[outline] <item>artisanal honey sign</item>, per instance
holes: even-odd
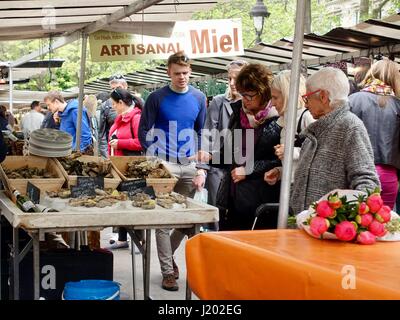
[[[191,58],[217,57],[243,55],[244,53],[243,47],[241,19],[222,19],[218,20],[203,20],[177,21],[170,38],[165,38],[125,33],[118,33],[104,30],[93,33],[89,36],[92,61],[121,61],[143,59],[165,59],[177,52],[183,50]]]

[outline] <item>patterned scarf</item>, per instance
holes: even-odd
[[[368,80],[364,87],[361,91],[369,92],[380,95],[386,95],[395,96],[394,92],[391,86],[387,85],[382,81],[378,79],[371,79],[369,80]]]
[[[247,109],[246,109],[243,104],[242,107],[240,111],[240,120],[241,126],[243,129],[247,129],[256,128],[262,124],[270,117],[274,116],[274,110],[277,114],[276,110],[272,107],[272,105],[270,101],[265,108],[257,113],[258,114],[254,115]]]

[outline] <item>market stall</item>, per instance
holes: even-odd
[[[341,299],[400,299],[400,276],[397,270],[400,265],[400,242],[380,242],[370,246],[362,246],[358,244],[314,239],[301,230],[283,230],[276,230],[206,233],[197,235],[189,240],[186,247],[186,257],[188,281],[194,293],[201,299],[227,299],[231,300],[252,299],[305,299],[310,300]]]
[[[0,212],[9,222],[14,230],[13,247],[14,256],[13,261],[12,283],[15,299],[19,299],[19,264],[33,245],[34,289],[34,298],[38,300],[40,292],[40,241],[45,240],[45,235],[49,233],[84,231],[99,231],[106,227],[125,227],[130,231],[133,251],[136,244],[143,255],[144,297],[149,299],[150,248],[151,230],[162,228],[192,228],[194,234],[198,232],[201,225],[218,221],[218,209],[170,191],[177,181],[159,163],[152,160],[140,159],[133,163],[126,159],[125,164],[131,166],[131,170],[140,176],[122,181],[110,161],[103,162],[95,157],[76,157],[53,159],[31,156],[29,157],[14,157],[11,171],[6,167],[11,165],[9,161],[1,165],[1,175],[6,191],[0,193]],[[35,209],[40,208],[44,210],[21,210],[21,203],[17,206],[14,191],[18,187],[22,195],[27,193],[36,204]],[[19,248],[18,232],[20,228],[27,232],[32,239],[25,248]],[[133,285],[133,297],[136,298],[135,273],[135,255],[132,251]],[[135,230],[145,230],[145,237],[140,241],[135,235]],[[160,173],[165,178],[150,178]],[[187,298],[190,298],[190,291],[187,287]],[[33,175],[29,179],[25,175]],[[52,184],[45,182],[52,180]]]

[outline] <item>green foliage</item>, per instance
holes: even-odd
[[[191,83],[192,85],[204,93],[207,97],[211,97],[215,96],[219,94],[225,93],[226,89],[226,84],[221,82],[217,82],[217,80],[215,79],[210,79],[210,80],[202,82],[195,82]]]
[[[279,1],[277,0],[264,1],[271,15],[265,20],[263,33],[261,39],[266,43],[272,43],[284,37],[288,37],[293,38],[295,24],[296,0]],[[247,48],[254,45],[256,36],[254,29],[252,18],[249,13],[256,1],[242,0],[232,0],[232,1],[217,4],[214,8],[208,11],[195,14],[193,19],[226,19],[239,18],[242,20],[243,38],[244,47]],[[338,17],[328,16],[324,4],[318,4],[316,0],[312,2],[312,31],[321,34],[326,32],[332,28],[339,25],[340,20]]]

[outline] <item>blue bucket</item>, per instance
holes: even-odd
[[[62,299],[65,300],[120,300],[120,284],[116,282],[112,281],[104,280],[82,280],[78,282],[67,282],[65,285],[63,294]]]

